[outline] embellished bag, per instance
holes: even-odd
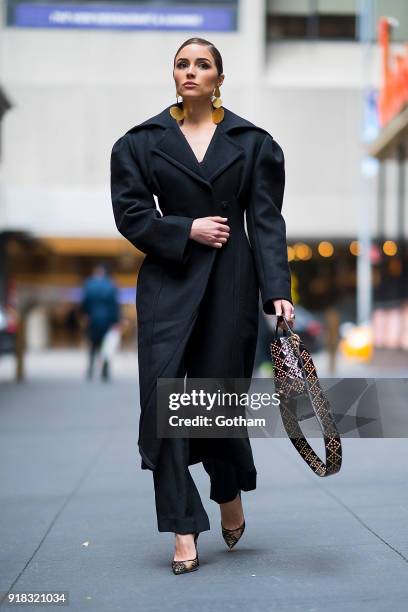
[[[341,439],[332,415],[329,402],[320,385],[315,366],[310,353],[298,335],[292,331],[285,316],[278,314],[274,339],[270,345],[271,356],[274,367],[274,378],[276,390],[280,398],[280,411],[284,427],[292,443],[303,459],[318,476],[325,477],[339,472],[342,461],[342,452]],[[325,446],[326,464],[321,460],[307,441],[300,427],[296,409],[299,399],[304,396],[309,399],[323,435]],[[284,321],[287,330],[283,328],[283,334],[279,337],[278,330],[280,318]]]

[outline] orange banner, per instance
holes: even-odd
[[[391,24],[387,17],[381,17],[378,23],[378,41],[381,48],[382,66],[382,82],[378,99],[378,104],[379,120],[382,127],[386,124],[401,111],[408,104],[408,43],[405,44],[405,54],[398,53],[392,54],[390,47],[390,36]]]

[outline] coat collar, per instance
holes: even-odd
[[[158,114],[135,126],[127,132],[133,133],[143,128],[157,126],[163,128],[164,132],[152,149],[153,153],[160,156],[203,184],[212,189],[212,184],[216,178],[240,158],[245,155],[245,149],[232,138],[233,130],[251,129],[266,132],[249,121],[241,117],[224,107],[224,120],[218,124],[215,132],[205,156],[205,163],[207,171],[205,176],[188,142],[177,123],[171,116],[169,111],[171,104]]]

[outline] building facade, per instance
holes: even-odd
[[[355,318],[356,272],[356,253],[361,195],[363,152],[361,134],[363,85],[368,81],[376,89],[381,82],[381,55],[373,23],[370,66],[364,66],[364,52],[359,41],[358,0],[319,1],[301,0],[249,0],[204,3],[225,13],[203,13],[208,29],[199,29],[199,2],[161,2],[161,11],[186,11],[184,27],[173,28],[171,19],[159,21],[155,12],[141,20],[136,11],[152,9],[153,3],[133,2],[135,15],[125,15],[94,16],[101,4],[88,2],[86,16],[81,12],[85,3],[76,2],[76,15],[54,11],[53,17],[19,12],[19,2],[1,2],[0,30],[0,79],[14,103],[4,120],[0,191],[0,227],[30,232],[38,240],[38,252],[15,272],[24,293],[37,296],[38,304],[46,304],[45,312],[66,317],[60,303],[74,304],[84,277],[99,258],[114,262],[115,278],[122,289],[123,303],[129,317],[134,316],[134,288],[142,255],[117,234],[111,207],[109,185],[109,163],[112,144],[122,133],[176,100],[172,75],[174,52],[185,39],[195,35],[211,40],[223,53],[225,80],[221,90],[224,106],[267,129],[282,146],[286,161],[286,186],[283,210],[286,221],[295,300],[316,312],[337,303],[347,319]],[[392,44],[398,50],[408,35],[408,7],[405,2],[376,2],[375,17],[392,8],[400,19],[400,40]],[[396,183],[387,181],[387,238],[397,234]],[[374,237],[379,232],[378,217],[374,209],[367,221]],[[46,343],[58,342],[51,333]],[[56,1],[47,3],[55,10],[59,8]],[[390,174],[395,170],[390,159]]]

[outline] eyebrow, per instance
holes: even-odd
[[[210,62],[211,64],[211,60],[208,58],[196,58],[197,62],[199,60],[205,60]],[[178,60],[176,61],[184,60],[188,61],[188,58],[178,58]]]

